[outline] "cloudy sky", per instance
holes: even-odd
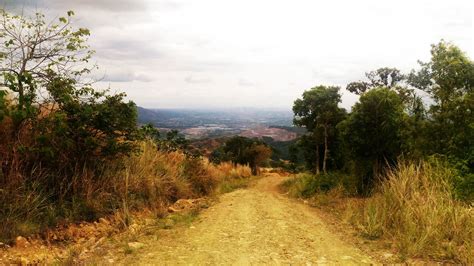
[[[443,38],[456,44],[472,58],[474,53],[473,0],[407,0],[391,1],[369,0],[336,0],[328,1],[306,0],[76,0],[0,0],[4,7],[13,11],[23,7],[26,12],[43,11],[51,19],[61,16],[68,10],[75,10],[75,25],[89,28],[92,32],[90,43],[93,49],[97,51],[95,58],[100,67],[97,75],[106,77],[97,85],[105,88],[110,87],[115,91],[124,91],[138,104],[145,107],[164,108],[259,107],[290,108],[294,100],[305,90],[320,84],[345,86],[348,82],[363,78],[365,72],[384,66],[395,67],[407,71],[416,67],[418,59],[427,61],[431,44]],[[342,104],[348,108],[357,98],[344,91]]]

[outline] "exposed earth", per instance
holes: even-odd
[[[146,241],[143,247],[135,254],[126,258],[123,263],[174,265],[179,264],[193,265],[210,264],[237,264],[241,265],[256,264],[368,264],[373,264],[375,260],[356,247],[344,241],[330,230],[313,209],[299,202],[291,200],[277,192],[277,185],[285,178],[277,175],[270,175],[258,180],[256,185],[250,188],[235,191],[224,195],[220,198],[220,202],[203,211],[197,220],[181,231],[166,236],[153,241]]]
[[[199,215],[180,214],[181,205],[172,207],[174,213],[165,219],[144,219],[140,225],[132,224],[127,231],[98,239],[92,236],[77,244],[63,247],[57,246],[46,247],[35,245],[23,247],[17,247],[5,252],[0,251],[0,264],[52,263],[57,264],[92,264],[185,265],[221,264],[219,265],[280,264],[312,265],[317,264],[339,264],[350,265],[373,264],[378,261],[374,256],[370,256],[357,247],[346,232],[340,231],[316,209],[297,200],[290,199],[278,191],[278,185],[287,178],[274,173],[267,173],[248,188],[234,191],[220,196],[217,203],[209,205],[199,200],[198,205],[205,205]],[[95,227],[116,228],[100,221]],[[171,221],[176,218],[182,221],[169,225],[164,221]],[[196,205],[191,199],[177,201]],[[78,228],[86,229],[88,225]]]

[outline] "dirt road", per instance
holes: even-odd
[[[284,178],[276,175],[265,177],[259,180],[256,185],[248,189],[239,190],[223,195],[219,203],[204,211],[196,222],[178,234],[158,240],[140,252],[140,257],[134,262],[140,264],[158,264],[162,265],[191,264],[197,265],[208,264],[235,264],[240,265],[259,264],[370,264],[374,261],[355,247],[342,241],[339,237],[332,233],[314,211],[305,205],[287,198],[277,193],[275,188]]]

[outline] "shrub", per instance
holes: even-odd
[[[290,195],[294,197],[307,198],[311,197],[319,193],[327,193],[336,188],[339,187],[339,190],[344,190],[344,193],[347,193],[348,189],[345,188],[346,184],[349,188],[352,184],[350,176],[337,172],[329,172],[327,173],[321,173],[316,175],[307,173],[299,174],[294,178],[286,180],[282,185],[283,188],[288,191]]]

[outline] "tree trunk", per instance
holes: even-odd
[[[320,173],[319,164],[320,157],[319,152],[319,144],[317,144],[316,151],[316,174],[319,174]]]
[[[324,129],[324,151],[323,164],[322,169],[325,174],[326,172],[326,165],[327,159],[329,155],[328,142],[328,137],[327,126],[325,126]]]

